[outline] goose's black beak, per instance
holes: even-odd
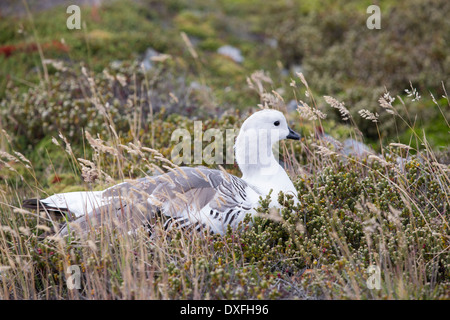
[[[291,129],[292,128],[288,127],[289,131],[289,133],[286,138],[287,139],[300,140],[300,134],[299,134]]]

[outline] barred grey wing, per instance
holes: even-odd
[[[243,180],[220,170],[210,169],[203,167],[192,168],[188,167],[180,167],[165,174],[138,179],[130,182],[125,182],[107,189],[102,194],[102,198],[105,205],[95,209],[85,216],[81,217],[74,221],[75,228],[86,230],[92,225],[105,224],[105,211],[112,217],[111,221],[117,226],[124,226],[128,229],[132,229],[149,222],[154,222],[156,215],[160,212],[169,218],[166,228],[176,225],[183,227],[209,227],[214,232],[223,233],[227,225],[242,220],[244,214],[252,209],[256,192]],[[67,233],[67,227],[61,233]],[[248,192],[253,193],[250,198]]]

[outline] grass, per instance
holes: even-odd
[[[60,25],[66,19],[58,8],[33,16],[33,27],[28,19],[3,20],[2,44],[38,41],[43,44],[62,37],[72,50],[68,53],[44,47],[45,63],[37,53],[19,52],[1,61],[4,75],[0,105],[0,298],[5,299],[450,299],[449,161],[447,111],[450,106],[444,78],[429,92],[431,78],[425,67],[413,75],[426,80],[401,86],[393,82],[379,84],[371,90],[359,86],[364,68],[357,67],[357,77],[340,73],[325,80],[325,70],[336,70],[329,64],[348,49],[335,44],[326,50],[312,39],[290,48],[296,32],[322,32],[346,25],[342,19],[352,12],[361,20],[358,9],[366,6],[357,2],[341,11],[334,2],[324,2],[324,8],[308,4],[269,4],[262,6],[251,1],[219,1],[215,7],[200,0],[190,4],[183,1],[129,3],[117,1],[100,8],[100,22],[87,7],[84,11],[87,29],[71,33]],[[21,206],[22,199],[78,190],[99,190],[116,183],[166,170],[172,147],[171,134],[176,128],[185,128],[193,134],[193,120],[203,120],[203,128],[238,128],[248,114],[262,107],[276,108],[286,113],[290,123],[304,138],[299,142],[286,142],[281,145],[289,173],[298,191],[300,204],[296,206],[288,196],[279,195],[283,208],[279,214],[269,209],[267,199],[261,199],[260,214],[222,237],[179,230],[165,231],[158,225],[152,237],[143,229],[132,235],[108,224],[83,236],[74,233],[64,239],[50,235],[65,221],[56,217],[25,210]],[[136,61],[149,45],[170,56],[145,73]],[[362,158],[346,154],[341,143],[348,138],[366,142],[376,150]],[[215,53],[218,46],[227,43],[240,46],[246,59],[243,64],[236,64]],[[283,69],[293,58],[315,51],[302,60],[305,67],[317,66],[317,72],[283,75]],[[285,16],[287,25],[299,11],[305,19],[302,26],[287,33],[279,33],[283,26],[277,19]],[[259,34],[276,37],[280,47],[273,48],[253,39]],[[380,272],[380,289],[370,289],[368,284],[373,266]],[[330,20],[313,23],[312,17],[323,14],[328,5],[336,9]],[[340,35],[345,43],[350,43],[352,26]],[[293,99],[300,107],[288,114],[286,104]],[[405,92],[405,88],[418,90],[422,96],[419,100]],[[226,171],[239,175],[236,165],[225,165]],[[261,22],[268,22],[277,28],[266,30]],[[234,26],[241,26],[243,37],[237,36]],[[78,271],[81,276],[78,284],[72,276]],[[342,61],[338,68],[348,69],[348,62]],[[18,37],[15,31],[21,24],[24,30]],[[334,139],[321,135],[322,131],[332,134]],[[267,69],[265,73],[252,71],[262,68]],[[70,284],[79,285],[79,289],[70,289]],[[321,52],[328,56],[321,61]],[[295,52],[285,51],[286,45]]]
[[[2,153],[3,173],[9,169],[2,191],[1,211],[2,273],[3,298],[20,299],[148,299],[273,299],[277,298],[424,299],[448,298],[449,260],[448,198],[449,186],[448,165],[439,164],[424,136],[414,136],[425,145],[420,151],[399,143],[382,146],[385,157],[374,155],[361,159],[340,155],[339,150],[313,135],[306,134],[301,145],[285,144],[285,156],[292,165],[291,173],[299,193],[300,205],[294,206],[292,200],[281,195],[280,201],[285,205],[280,217],[269,210],[267,200],[262,199],[259,217],[255,218],[253,226],[243,225],[240,232],[231,231],[223,237],[177,230],[169,232],[157,229],[157,236],[150,239],[144,229],[132,235],[110,226],[105,226],[83,238],[75,234],[67,238],[43,237],[43,233],[59,228],[60,222],[48,216],[26,211],[13,204],[24,196],[19,192],[39,194],[42,186],[36,176],[31,162],[13,150]],[[145,175],[153,166],[162,167],[162,162],[150,151],[140,146],[138,137],[120,138],[107,110],[103,120],[110,128],[99,141],[88,136],[84,143],[92,156],[87,162],[74,153],[68,140],[62,135],[55,140],[73,171],[73,176],[85,177],[85,188],[101,189],[115,181]],[[372,265],[379,266],[381,273],[381,290],[371,290],[367,288],[368,268]],[[80,267],[82,285],[79,290],[68,290],[66,282],[70,275],[67,270],[72,265]],[[402,165],[397,164],[397,156],[412,156]],[[189,128],[189,118],[176,118],[177,127],[184,121]],[[292,121],[311,121],[299,113]],[[154,121],[152,126],[164,126],[163,121]],[[222,120],[214,124],[220,128],[228,120]],[[91,172],[94,179],[86,179],[86,171]],[[349,134],[359,136],[356,126]],[[244,119],[235,118],[234,127]],[[271,94],[265,91],[261,93],[267,99]],[[278,101],[273,95],[268,101]],[[129,127],[134,125],[130,116]],[[27,186],[18,189],[17,184]]]

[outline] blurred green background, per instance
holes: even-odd
[[[43,59],[61,61],[80,75],[80,65],[100,75],[106,67],[112,75],[123,74],[130,85],[135,71],[143,60],[151,61],[146,54],[167,54],[171,57],[163,63],[154,62],[148,69],[147,79],[158,98],[152,100],[155,111],[165,108],[166,115],[175,113],[198,118],[211,118],[229,110],[244,110],[257,105],[261,98],[247,87],[246,78],[255,70],[265,70],[272,80],[266,90],[276,90],[284,99],[289,111],[295,110],[295,94],[289,84],[292,79],[298,79],[295,72],[303,72],[315,97],[332,96],[345,103],[366,139],[376,149],[378,137],[410,143],[411,130],[427,131],[427,139],[437,150],[448,149],[449,136],[448,125],[449,106],[444,90],[449,87],[450,53],[450,2],[445,0],[409,1],[304,1],[206,0],[66,1],[62,0],[36,1],[8,1],[0,3],[0,126],[13,137],[16,147],[24,151],[60,131],[70,136],[78,136],[82,121],[76,122],[70,112],[80,96],[65,83],[67,76],[53,63],[42,64]],[[378,99],[387,89],[393,97],[400,96],[406,105],[399,104],[399,112],[412,126],[407,126],[379,107]],[[70,31],[66,26],[68,4],[80,4],[82,29]],[[119,114],[124,112],[126,100],[135,93],[133,89],[104,88],[110,90]],[[381,10],[381,30],[366,28],[367,6],[377,4]],[[380,113],[379,134],[371,122],[363,119],[357,113],[361,108]],[[333,134],[334,129],[346,124],[340,118],[337,110],[328,110],[328,133]],[[229,46],[243,59],[235,60],[217,51],[224,46]],[[67,125],[51,126],[52,121],[63,116],[69,117]],[[421,98],[414,102],[404,89],[416,89]],[[316,99],[317,108],[326,108],[323,99]],[[190,43],[180,35],[185,32]],[[169,92],[179,98],[170,99]]]

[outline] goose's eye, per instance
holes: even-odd
[[[280,125],[280,121],[275,121],[274,124],[275,126],[279,126]]]

